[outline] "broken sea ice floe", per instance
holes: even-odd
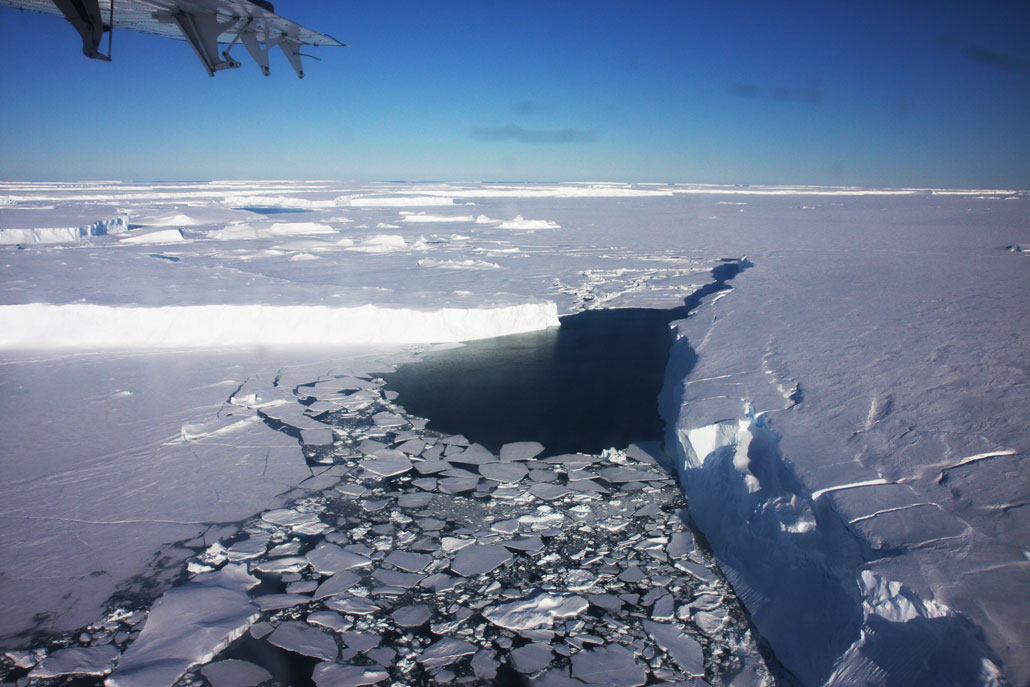
[[[514,631],[532,630],[552,627],[555,621],[577,616],[585,611],[589,604],[581,597],[573,595],[559,595],[540,592],[530,597],[509,603],[490,607],[483,611],[484,617],[497,626]]]
[[[338,647],[332,637],[316,626],[300,622],[283,622],[268,636],[266,641],[283,649],[303,655],[328,661],[335,661],[339,653]]]
[[[191,667],[208,662],[231,642],[242,635],[261,615],[246,591],[259,582],[247,572],[243,566],[230,564],[215,572],[201,574],[185,584],[170,590],[154,603],[142,632],[121,657],[116,670],[106,682],[107,687],[149,687],[172,684]]]
[[[86,647],[73,647],[56,651],[42,661],[28,673],[30,678],[53,678],[68,675],[91,675],[100,676],[109,674],[120,654],[116,646],[109,645]]]

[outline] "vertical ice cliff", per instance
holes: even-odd
[[[799,383],[791,380],[774,347],[767,345],[752,371],[694,364],[705,358],[710,335],[720,323],[715,302],[726,292],[707,297],[688,319],[673,323],[675,339],[660,404],[666,424],[666,453],[671,456],[693,520],[707,538],[726,575],[779,660],[805,685],[1005,685],[996,660],[974,624],[952,609],[872,570],[869,562],[881,556],[859,530],[840,516],[827,494],[887,483],[882,479],[841,483],[832,488],[812,491],[799,478],[781,448],[772,415],[803,402]],[[729,326],[746,327],[747,323],[733,322]]]

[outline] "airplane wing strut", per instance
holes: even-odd
[[[264,75],[270,75],[269,52],[277,45],[300,79],[304,77],[301,46],[344,46],[339,41],[327,35],[309,30],[276,14],[271,3],[266,0],[109,0],[109,7],[100,8],[100,0],[0,0],[0,4],[51,14],[61,14],[75,29],[83,41],[83,54],[90,58],[111,61],[111,38],[115,26],[187,41],[210,76],[221,70],[238,68],[242,65],[229,54],[236,43],[242,43]],[[100,48],[104,33],[108,33],[108,54],[102,54]]]

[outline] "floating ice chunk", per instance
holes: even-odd
[[[404,454],[398,451],[383,451],[372,455],[372,457],[361,462],[360,466],[368,471],[383,477],[389,477],[402,474],[412,469],[412,461]]]
[[[609,685],[617,685],[621,687],[637,687],[646,683],[647,675],[635,659],[633,652],[621,645],[614,644],[593,649],[582,651],[572,657],[572,676],[590,684]]]
[[[312,429],[301,429],[301,443],[305,445],[316,446],[328,446],[333,444],[334,436],[332,430],[328,428],[316,428]]]
[[[646,632],[652,637],[659,646],[669,654],[682,670],[692,677],[704,677],[704,658],[700,644],[676,625],[643,620],[642,623]]]
[[[523,442],[515,442],[506,444],[501,447],[500,456],[502,460],[528,460],[534,458],[545,450],[544,446],[538,442],[532,441],[527,441]]]
[[[676,560],[684,557],[689,553],[694,550],[694,543],[692,534],[689,532],[677,532],[672,535],[666,548],[666,552],[671,559]]]
[[[401,221],[405,222],[420,223],[461,223],[474,222],[474,217],[467,215],[452,216],[444,215],[437,215],[425,213],[420,213],[402,212],[402,216]]]
[[[385,558],[385,562],[393,565],[403,570],[413,573],[417,573],[423,571],[433,560],[432,556],[417,553],[395,550]]]
[[[423,604],[399,608],[392,612],[391,616],[397,625],[404,628],[410,628],[419,627],[425,624],[431,618],[432,613],[429,607]]]
[[[272,675],[262,667],[250,662],[236,659],[226,659],[207,664],[201,670],[202,675],[208,680],[212,687],[254,687],[272,679]]]
[[[618,579],[631,583],[636,583],[644,580],[646,576],[638,565],[630,565],[618,575]]]
[[[518,531],[520,526],[517,519],[510,519],[506,520],[497,521],[491,524],[490,529],[495,532],[506,534],[512,534]]]
[[[706,567],[699,564],[688,561],[681,560],[675,562],[676,567],[688,572],[703,582],[710,584],[715,583],[718,578],[711,570]]]
[[[348,250],[370,253],[384,253],[404,250],[408,247],[403,237],[399,235],[378,235],[366,239],[352,246]]]
[[[22,650],[5,651],[4,656],[11,661],[16,668],[27,669],[31,668],[37,664],[37,657],[32,651]],[[0,205],[4,204],[0,201]]]
[[[672,596],[668,594],[663,594],[654,604],[651,614],[652,619],[658,621],[671,621],[675,614],[674,601]]]
[[[314,658],[331,661],[336,659],[340,652],[333,638],[319,628],[302,622],[288,621],[279,625],[267,638],[268,643],[289,651]]]
[[[522,551],[529,553],[536,553],[542,550],[544,546],[544,542],[538,534],[534,536],[517,538],[503,542],[504,546],[510,549]]]
[[[463,435],[451,435],[441,439],[441,443],[447,445],[468,446],[469,442],[467,438]]]
[[[533,469],[529,471],[529,478],[534,481],[541,482],[553,482],[557,480],[557,474],[554,470],[546,469]]]
[[[421,439],[415,438],[406,441],[397,447],[397,450],[409,455],[416,456],[420,454],[425,448],[425,441]]]
[[[268,533],[259,533],[250,536],[250,538],[233,544],[227,551],[228,560],[235,562],[255,558],[265,553],[270,537]]]
[[[449,460],[467,464],[477,465],[496,461],[496,456],[480,444],[476,443],[469,446],[459,453],[451,453],[449,450],[446,457]]]
[[[407,420],[401,416],[394,413],[384,412],[373,414],[373,421],[377,427],[384,428],[398,427],[407,424]]]
[[[662,512],[661,507],[654,503],[650,503],[638,509],[634,514],[634,517],[654,517],[660,515]]]
[[[323,542],[306,554],[307,559],[315,571],[321,574],[333,574],[341,571],[369,565],[371,561],[366,557],[345,549],[335,544]]]
[[[386,586],[408,589],[417,585],[425,576],[420,574],[400,572],[393,570],[378,569],[373,574],[374,578]]]
[[[436,474],[450,469],[453,467],[451,463],[445,460],[439,460],[431,459],[429,460],[418,461],[413,464],[414,469],[421,474]]]
[[[120,239],[119,242],[126,244],[158,244],[184,242],[185,239],[180,229],[164,229],[145,233],[133,233],[133,235]]]
[[[202,574],[181,586],[172,588],[154,603],[142,632],[121,657],[118,667],[105,684],[109,687],[152,687],[172,684],[192,666],[207,662],[231,642],[243,634],[260,616],[246,590],[258,583],[242,566],[229,564],[216,572]]]
[[[481,680],[492,681],[497,675],[499,665],[493,653],[487,649],[483,649],[475,654],[470,663],[476,677]]]
[[[380,610],[379,606],[363,597],[349,596],[343,598],[335,597],[326,603],[326,606],[343,613],[362,616],[371,614]]]
[[[719,607],[723,601],[720,595],[713,593],[701,593],[687,605],[689,609],[695,611],[711,611]]]
[[[701,631],[710,636],[718,632],[723,626],[726,620],[727,615],[708,611],[699,611],[694,614],[692,618],[693,621]]]
[[[500,627],[517,632],[548,628],[556,621],[577,616],[586,611],[589,605],[584,598],[572,595],[563,595],[541,592],[529,597],[512,602],[489,607],[483,611],[483,616],[492,623]]]
[[[322,534],[329,526],[322,522],[314,513],[306,513],[290,509],[278,509],[261,514],[262,520],[274,524],[288,527],[299,534],[312,535]]]
[[[297,573],[305,569],[309,564],[307,559],[303,557],[289,556],[258,562],[251,565],[251,570],[267,574]]]
[[[551,527],[559,525],[564,521],[565,517],[563,513],[554,510],[548,506],[540,506],[535,512],[523,515],[518,518],[520,524],[528,526],[537,531],[547,529]],[[533,486],[536,486],[543,483],[538,483]]]
[[[423,508],[428,505],[432,500],[432,495],[424,493],[414,493],[410,494],[403,494],[397,498],[397,506],[404,508]]]
[[[453,553],[462,549],[475,543],[475,540],[471,538],[463,538],[446,536],[441,539],[441,549],[448,554]]]
[[[357,584],[360,580],[360,576],[348,571],[342,571],[334,575],[321,584],[316,591],[314,595],[314,599],[320,599],[331,596],[335,596],[347,593],[350,588]]]
[[[475,477],[448,477],[440,480],[436,487],[439,491],[448,494],[456,494],[475,490],[479,483],[479,479]]]
[[[75,647],[58,650],[46,658],[29,673],[28,678],[51,678],[69,675],[88,675],[101,676],[110,673],[120,653],[116,646],[110,645],[83,647]]]
[[[338,613],[330,611],[317,611],[309,614],[306,619],[307,623],[327,628],[335,632],[343,632],[350,629],[353,624],[350,620],[346,619]]]
[[[528,490],[533,495],[545,500],[554,500],[562,497],[572,492],[568,487],[561,485],[541,482],[537,482],[530,486]]]
[[[289,608],[307,603],[311,601],[310,597],[301,594],[289,593],[282,593],[278,594],[270,594],[258,596],[254,600],[262,611],[268,611]]]
[[[620,611],[623,605],[623,601],[617,596],[613,594],[592,594],[586,596],[590,603],[606,610],[615,611]]]
[[[451,570],[465,577],[469,577],[486,573],[499,567],[512,559],[512,555],[504,546],[496,545],[480,545],[476,544],[461,549],[451,563]]]
[[[462,578],[453,577],[441,573],[437,573],[427,577],[420,582],[420,586],[424,588],[431,589],[438,593],[449,591],[463,583]]]
[[[416,660],[427,668],[443,667],[453,663],[464,656],[476,653],[477,648],[468,642],[450,637],[445,637],[427,648]]]
[[[478,465],[479,474],[488,479],[500,482],[513,483],[517,482],[524,478],[528,474],[528,470],[525,466],[518,463],[504,462],[491,462]]]
[[[377,684],[389,678],[389,673],[381,666],[366,666],[346,665],[324,662],[315,667],[312,678],[317,687],[338,687],[346,685],[348,687],[360,687]]]
[[[600,470],[601,477],[610,483],[623,483],[637,481],[649,481],[662,478],[655,473],[632,468],[620,467],[610,467]]]
[[[377,635],[353,631],[348,631],[341,634],[341,638],[348,647],[360,652],[365,652],[379,645],[382,639]]]
[[[522,215],[516,215],[514,219],[500,222],[499,228],[503,229],[524,230],[553,229],[557,229],[561,227],[555,222],[547,220],[528,220],[523,218]]]
[[[531,643],[512,650],[509,654],[509,658],[513,667],[522,674],[532,674],[543,670],[549,666],[554,654],[549,645],[538,643]]]

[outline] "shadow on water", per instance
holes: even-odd
[[[444,433],[461,434],[495,452],[508,441],[539,441],[550,455],[579,452],[598,453],[608,447],[623,448],[634,442],[661,440],[664,428],[656,406],[664,380],[672,338],[669,323],[683,318],[707,295],[726,288],[725,283],[746,264],[729,260],[712,271],[714,281],[685,299],[684,306],[667,310],[635,308],[587,311],[561,318],[560,328],[469,342],[462,347],[427,354],[421,362],[400,366],[395,373],[384,375],[388,387],[398,393],[397,402],[409,412],[428,419],[430,428]]]

